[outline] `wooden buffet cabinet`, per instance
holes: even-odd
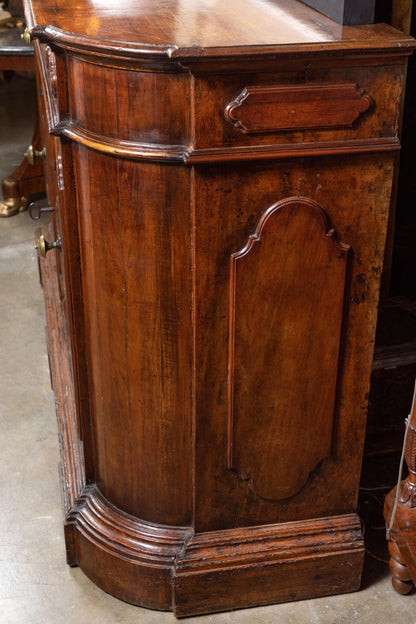
[[[26,0],[27,25],[35,46],[47,160],[48,198],[54,213],[43,235],[54,245],[39,243],[47,316],[48,348],[58,416],[68,564],[79,565],[98,586],[123,600],[183,616],[350,591],[359,589],[364,548],[356,509],[379,289],[394,170],[399,148],[398,130],[405,65],[414,40],[384,25],[343,27],[294,0],[81,0],[67,1]]]

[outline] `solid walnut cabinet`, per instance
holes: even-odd
[[[399,148],[398,127],[405,64],[414,41],[384,25],[343,28],[300,3],[289,0],[210,2],[206,0],[80,1],[74,5],[34,0],[26,4],[27,25],[35,44],[46,146],[49,202],[55,209],[45,237],[61,241],[41,262],[48,322],[47,338],[58,414],[68,563],[80,566],[99,587],[124,600],[157,609],[171,609],[180,616],[354,590],[359,588],[364,548],[356,508],[379,287],[394,168]]]

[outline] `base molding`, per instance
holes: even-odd
[[[355,514],[257,527],[250,527],[196,534],[188,527],[171,527],[144,522],[117,509],[106,500],[94,486],[88,486],[67,517],[66,532],[68,563],[80,566],[89,578],[105,591],[125,601],[153,609],[173,610],[177,617],[181,617],[309,598],[359,590],[364,552],[359,520]]]
[[[249,527],[196,535],[189,541],[181,558],[177,561],[174,577],[174,613],[178,617],[291,601],[358,590],[360,586],[364,552],[364,548],[359,519],[355,514],[335,517],[256,527]]]

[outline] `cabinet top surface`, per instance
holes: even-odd
[[[296,0],[74,0],[70,2],[66,0],[25,0],[27,23],[32,34],[40,36],[45,35],[62,43],[88,47],[111,47],[121,52],[122,47],[134,52],[164,54],[172,57],[191,56],[216,56],[244,55],[254,48],[262,48],[269,53],[285,49],[301,51],[311,47],[316,50],[324,45],[339,49],[388,49],[411,46],[413,40],[384,25],[374,25],[354,27],[344,27]]]

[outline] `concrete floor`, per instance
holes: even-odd
[[[58,477],[58,448],[53,397],[51,392],[44,335],[44,315],[42,294],[37,275],[36,256],[33,246],[35,224],[26,212],[7,219],[0,219],[0,346],[1,350],[0,383],[0,561],[0,624],[138,624],[171,624],[176,621],[173,615],[151,611],[125,604],[106,594],[91,583],[79,569],[71,569],[66,565]],[[333,624],[358,622],[362,624],[416,624],[416,595],[401,597],[392,590],[387,566],[367,557],[362,590],[353,594],[187,619],[188,624],[300,624],[314,622]],[[33,81],[18,76],[6,83],[0,83],[0,179],[4,178],[18,164],[31,137],[35,98]]]

